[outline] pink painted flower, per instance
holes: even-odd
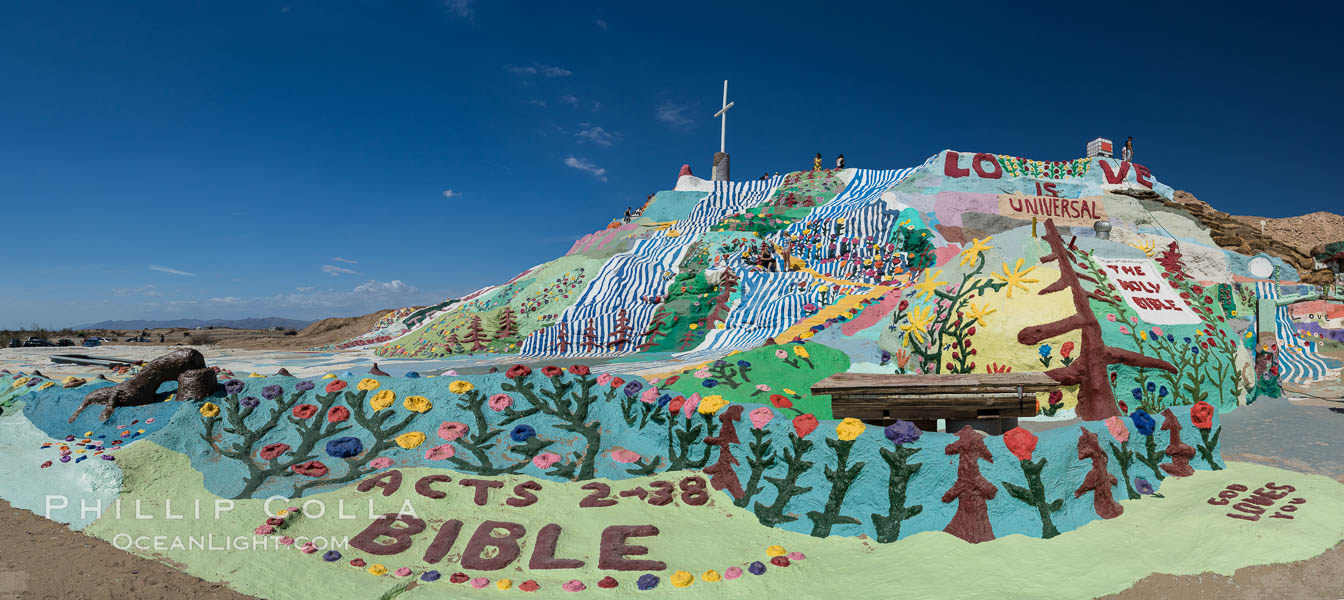
[[[640,396],[640,401],[648,404],[652,404],[656,402],[658,397],[658,390],[655,388],[650,388],[643,391]]]
[[[489,583],[488,579],[484,577],[477,577],[470,580],[470,584],[473,588],[478,589],[482,589],[486,587]]]
[[[255,529],[254,533],[258,535],[269,535],[275,532],[275,528],[271,525],[267,524],[263,524]]]
[[[785,350],[781,349],[777,349],[775,352],[776,357],[782,360],[788,358],[788,354]]]
[[[444,460],[453,457],[455,454],[455,448],[450,444],[443,444],[433,447],[426,451],[425,456],[426,460]]]
[[[559,462],[561,458],[558,454],[551,452],[542,452],[534,457],[532,460],[533,465],[540,469],[544,470],[549,468],[557,462]]]
[[[694,372],[693,375],[698,379],[703,379],[707,378],[711,376],[711,374],[707,369],[701,369]]]
[[[700,404],[701,399],[698,393],[696,393],[686,399],[686,400],[682,407],[682,412],[684,417],[689,419],[695,414]]]
[[[449,441],[453,441],[465,435],[469,432],[469,426],[461,422],[443,422],[438,429],[438,435],[443,439]]]
[[[389,467],[392,465],[392,460],[387,457],[380,457],[374,459],[368,463],[369,466],[376,469],[381,469]]]
[[[1119,328],[1120,333],[1125,334],[1130,334],[1131,332],[1129,328],[1127,326],[1121,325]]]
[[[288,546],[288,545],[292,545],[295,541],[293,537],[287,536],[283,536],[278,540],[280,544]]]
[[[511,406],[513,402],[512,398],[506,394],[500,393],[491,396],[488,401],[488,405],[490,409],[496,412],[501,412]]]
[[[1129,320],[1130,320],[1131,324],[1136,325],[1137,325],[1138,321],[1137,317],[1133,316],[1131,316]]]
[[[611,374],[604,374],[599,375],[596,380],[597,385],[601,386],[605,386],[609,384],[612,378]]]
[[[1126,442],[1130,435],[1129,429],[1118,416],[1111,416],[1105,420],[1105,425],[1112,436],[1118,441],[1122,443]]]
[[[316,552],[318,548],[316,546],[313,542],[308,542],[299,548],[302,553],[307,554],[312,554]]]
[[[771,391],[771,386],[762,383],[755,386],[758,391],[767,392]]]
[[[627,449],[619,448],[612,451],[611,456],[615,462],[627,464],[637,462],[641,457],[639,454]]]
[[[1108,313],[1106,316],[1107,320],[1111,322],[1115,322],[1116,321],[1116,317],[1117,316],[1112,313]]]
[[[1153,334],[1157,336],[1162,336],[1164,335],[1164,331],[1160,327],[1154,326],[1152,329]]]
[[[773,411],[766,407],[759,407],[749,412],[749,419],[755,429],[761,429],[773,419]]]

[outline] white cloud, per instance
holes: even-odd
[[[455,191],[451,189],[447,189],[442,192],[442,196],[448,199],[455,198],[461,196],[461,193]]]
[[[531,99],[526,101],[526,103],[543,108],[544,108],[548,105],[545,101],[538,99]]]
[[[118,288],[113,290],[113,295],[122,297],[129,296],[160,297],[162,294],[155,285],[150,284],[134,288]]]
[[[338,276],[344,274],[358,274],[358,272],[353,270],[333,265],[322,265],[321,270],[326,273],[333,276]]]
[[[455,16],[466,19],[471,19],[474,15],[473,6],[474,0],[444,0],[444,7],[449,13]]]
[[[658,120],[676,129],[686,129],[695,122],[688,114],[690,108],[685,105],[675,103],[667,100],[656,108],[656,116]]]
[[[312,292],[316,290],[316,288],[311,286],[300,286],[295,289],[300,292]]]
[[[506,65],[505,69],[510,72],[519,75],[527,76],[540,75],[549,78],[568,77],[573,75],[572,71],[558,66],[539,64],[534,63],[532,66],[524,66]]]
[[[418,289],[399,280],[395,280],[388,282],[380,282],[371,280],[355,287],[353,292],[359,294],[396,294],[413,293],[418,291]]]
[[[575,169],[587,172],[604,182],[607,182],[606,173],[606,169],[597,166],[591,162],[585,159],[580,159],[573,156],[568,156],[564,161],[565,165]]]
[[[358,261],[354,260],[347,259],[340,257],[333,257],[333,261],[349,264],[358,264]]]
[[[608,30],[609,26],[606,21],[601,19],[596,19],[594,23],[596,27],[604,31]]]
[[[603,146],[611,146],[614,141],[619,138],[619,134],[612,133],[599,126],[590,126],[579,130],[576,134],[577,137],[585,139],[595,144]]]
[[[186,276],[194,276],[194,273],[184,271],[177,269],[159,265],[150,265],[147,267],[151,270],[172,274]]]
[[[561,100],[569,104],[573,105],[577,105],[578,101],[577,97],[571,94],[567,94],[560,97]]]
[[[238,304],[242,302],[241,298],[230,296],[226,297],[215,297],[209,298],[210,303],[225,304]]]

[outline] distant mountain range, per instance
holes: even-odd
[[[267,329],[273,327],[281,327],[291,329],[302,329],[314,321],[272,317],[265,318],[248,318],[231,320],[219,319],[206,320],[194,319],[154,320],[110,320],[76,326],[74,329],[108,329],[131,330],[166,328],[218,327],[240,329]]]

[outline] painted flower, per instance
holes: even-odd
[[[569,369],[570,373],[576,376],[588,376],[591,372],[589,367],[585,365],[572,365]]]
[[[1061,404],[1063,400],[1063,392],[1057,389],[1050,392],[1048,398],[1048,403],[1052,405],[1057,404]]]
[[[1115,322],[1117,318],[1116,319],[1116,315],[1112,313],[1108,313],[1106,316],[1107,320],[1111,322]]]
[[[406,449],[413,449],[421,445],[425,440],[427,436],[422,432],[409,432],[393,438],[399,447]]]
[[[1133,411],[1130,415],[1131,420],[1139,434],[1146,436],[1152,435],[1156,426],[1156,421],[1145,411],[1141,409]]]
[[[613,377],[610,381],[610,386],[614,388],[620,387],[626,384],[625,380],[619,377]]]
[[[771,387],[769,385],[762,383],[755,386],[757,390],[763,392],[767,392],[771,391]]]
[[[447,441],[454,441],[464,436],[469,433],[470,427],[466,423],[458,422],[443,422],[438,429],[438,436]]]
[[[668,402],[665,404],[670,414],[675,414],[680,411],[686,400],[684,397],[679,396],[675,398],[668,398]],[[661,398],[658,404],[663,405]],[[666,394],[663,398],[667,398]]]
[[[1130,334],[1130,330],[1127,326],[1121,325],[1119,328],[1120,333],[1123,334]]]
[[[239,404],[244,408],[254,408],[260,404],[260,400],[253,396],[248,396],[239,400]]]
[[[606,386],[612,381],[612,375],[603,373],[599,375],[596,380],[597,385],[602,386]]]
[[[766,407],[758,407],[748,413],[749,420],[754,428],[761,429],[773,419],[773,411]]]
[[[1112,436],[1119,442],[1124,443],[1129,439],[1130,433],[1128,428],[1118,416],[1111,416],[1105,420],[1105,425]]]
[[[530,375],[532,371],[530,367],[520,364],[516,364],[507,370],[505,374],[508,379],[516,379]]]
[[[621,448],[613,450],[611,454],[612,459],[616,462],[626,464],[634,463],[638,461],[642,458],[639,454],[627,449]]]
[[[523,443],[536,436],[536,432],[534,428],[529,425],[523,424],[519,424],[512,429],[510,433],[510,437],[514,442]]]
[[[305,380],[301,381],[295,385],[295,390],[299,392],[305,392],[314,389],[315,385],[312,381]]]
[[[491,396],[488,401],[488,405],[491,410],[497,412],[501,412],[512,406],[513,399],[506,394],[500,393]]]
[[[787,359],[788,355],[787,351],[778,348],[775,352],[776,357],[780,359]]]
[[[241,393],[245,386],[243,381],[236,379],[231,379],[223,383],[227,394],[232,395]]]
[[[424,413],[432,408],[432,404],[425,396],[408,396],[403,401],[403,406],[409,411],[419,413]]]
[[[393,464],[391,459],[387,457],[378,457],[369,462],[368,464],[371,468],[378,469],[383,469],[389,467]]]
[[[353,457],[361,453],[364,449],[362,441],[357,438],[348,436],[333,439],[328,441],[325,445],[325,450],[328,455],[334,458],[343,459]]]
[[[915,442],[921,437],[922,431],[910,421],[899,420],[884,429],[884,436],[896,445],[901,445]]]
[[[720,395],[711,395],[701,399],[696,411],[701,414],[707,414],[711,415],[715,414],[730,403]]]
[[[1039,347],[1038,352],[1042,358],[1047,358],[1051,355],[1052,351],[1052,347],[1047,344]]]
[[[1060,351],[1060,356],[1065,358],[1069,357],[1072,353],[1075,347],[1075,343],[1072,341],[1067,341],[1062,344]]]
[[[199,411],[203,418],[212,418],[218,416],[220,412],[219,406],[211,402],[206,402],[200,407]]]
[[[811,357],[808,351],[804,346],[800,345],[793,345],[793,353],[800,358],[807,359]]]
[[[1038,438],[1034,434],[1027,430],[1020,427],[1017,427],[1003,434],[1002,439],[1012,454],[1020,460],[1031,460],[1033,452],[1037,444]]]
[[[328,411],[327,420],[333,423],[346,421],[350,416],[350,410],[343,406],[335,406]]]
[[[1210,429],[1212,426],[1212,419],[1215,409],[1208,403],[1204,401],[1198,401],[1191,408],[1191,421],[1198,429]]]
[[[464,380],[455,380],[449,384],[449,392],[457,394],[464,394],[473,390],[475,388],[471,383]]]
[[[294,465],[291,469],[297,474],[310,477],[320,477],[324,476],[328,473],[328,469],[326,465],[320,461],[316,460],[311,460],[306,462]]]
[[[627,383],[623,389],[624,394],[628,397],[632,397],[639,392],[643,387],[643,383],[633,380]]]
[[[455,448],[450,444],[442,444],[433,447],[426,451],[425,458],[432,461],[443,460],[453,457],[455,454]]]
[[[380,387],[380,382],[371,378],[362,378],[357,384],[356,389],[362,391],[370,391]]]
[[[549,468],[553,465],[561,460],[560,455],[552,452],[543,452],[536,455],[532,460],[532,464],[539,469],[544,470]]]
[[[855,439],[866,430],[866,425],[858,419],[852,417],[843,419],[836,427],[837,437],[843,441],[851,441]]]
[[[556,366],[549,366],[543,367],[541,371],[544,376],[553,378],[561,376],[563,374],[563,370]]]
[[[259,458],[266,460],[271,460],[279,457],[290,450],[290,446],[283,443],[273,443],[262,447],[258,454]]]
[[[783,409],[788,408],[792,408],[792,401],[787,397],[777,394],[772,394],[769,398],[772,405],[776,408]]]
[[[376,412],[388,408],[392,405],[396,398],[395,392],[389,389],[384,389],[373,395],[369,402],[372,409]]]
[[[719,384],[718,380],[714,379],[707,379],[702,382],[702,386],[706,388],[711,388],[715,387]]]
[[[803,414],[793,418],[792,423],[796,433],[800,437],[805,437],[819,426],[817,418],[811,414]]]
[[[699,369],[693,373],[693,376],[698,379],[705,379],[711,376],[711,373],[707,370],[703,369]]]
[[[1143,495],[1150,495],[1154,493],[1155,489],[1149,481],[1141,477],[1136,477],[1133,482],[1136,491]]]
[[[316,414],[318,409],[317,406],[310,404],[301,404],[294,407],[291,412],[294,417],[301,420],[310,418]]]
[[[275,400],[283,394],[283,389],[278,385],[269,385],[262,388],[261,393],[262,397],[271,400]]]
[[[348,387],[345,381],[334,379],[325,386],[325,391],[328,393],[335,393],[343,390]]]
[[[640,395],[640,401],[647,404],[651,404],[657,402],[659,393],[658,389],[650,387],[642,392]]]

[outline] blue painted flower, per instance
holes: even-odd
[[[1130,417],[1135,427],[1140,434],[1146,436],[1152,435],[1156,426],[1156,421],[1145,411],[1140,409],[1132,412]]]
[[[1131,390],[1132,395],[1135,400],[1142,400],[1142,388],[1136,387]]]
[[[1166,336],[1167,341],[1170,342],[1174,342],[1175,338],[1173,334],[1168,333]]]
[[[232,379],[225,382],[224,386],[226,393],[231,395],[240,393],[245,387],[245,383],[237,379]]]
[[[895,423],[885,428],[884,435],[896,445],[900,445],[915,442],[921,437],[922,433],[912,422],[901,420],[897,420]]]
[[[1198,354],[1200,349],[1196,346],[1191,346],[1190,349],[1193,354]]]
[[[749,361],[743,360],[739,360],[738,362],[737,360],[737,365],[742,368],[747,368],[751,367],[751,363]]]
[[[751,573],[755,575],[761,575],[765,573],[766,568],[764,564],[760,561],[754,561],[749,565],[748,570]]]
[[[891,361],[892,357],[891,353],[886,350],[882,350],[880,357],[880,365],[886,365]]]
[[[642,591],[646,591],[656,588],[660,581],[659,577],[652,574],[646,573],[638,578],[636,582],[637,588]]]
[[[1039,349],[1039,353],[1042,358],[1049,357],[1051,354],[1052,350],[1051,346],[1047,344],[1048,345],[1042,345]]]
[[[283,389],[278,385],[267,385],[261,391],[262,397],[271,400],[275,400],[283,395]]]
[[[253,408],[259,405],[260,401],[255,397],[250,396],[242,398],[239,402],[240,406],[244,408]]]
[[[718,385],[718,381],[714,379],[706,379],[702,381],[702,385],[707,388],[712,388]]]
[[[657,399],[657,404],[660,408],[665,406],[671,401],[672,397],[670,394],[664,393]]]
[[[328,562],[333,562],[341,559],[341,553],[335,550],[329,550],[323,554],[322,559]]]
[[[510,433],[510,437],[514,442],[523,443],[536,436],[536,431],[532,426],[524,424],[519,424],[512,429]]]
[[[632,397],[642,391],[643,385],[640,381],[632,380],[626,384],[623,390],[626,396]]]
[[[403,377],[414,379],[420,378],[422,376],[416,371],[408,371]],[[428,571],[422,576],[422,580],[431,573],[435,574],[434,575],[434,579],[429,579],[426,581],[432,581],[438,578],[438,571]]]
[[[1156,391],[1156,386],[1155,382],[1149,381],[1146,385],[1146,390],[1151,393]]]
[[[723,367],[727,366],[729,364],[724,360],[717,360],[714,364],[714,366],[722,368]]]
[[[441,576],[440,572],[436,570],[429,570],[421,574],[420,580],[430,582],[437,581]]]
[[[1149,495],[1153,494],[1155,490],[1152,484],[1142,477],[1136,477],[1134,480],[1134,484],[1135,490],[1144,495]]]
[[[311,381],[305,380],[300,382],[295,386],[295,390],[301,392],[305,392],[313,389],[316,385]]]
[[[334,439],[327,442],[325,446],[326,453],[333,458],[349,458],[357,455],[361,453],[363,449],[362,441],[357,438],[348,436]]]
[[[1189,344],[1190,344],[1191,340],[1191,338],[1189,337],[1184,337],[1183,339],[1184,343]]]
[[[1165,398],[1169,393],[1169,389],[1165,386],[1160,386],[1158,392],[1159,398]]]

